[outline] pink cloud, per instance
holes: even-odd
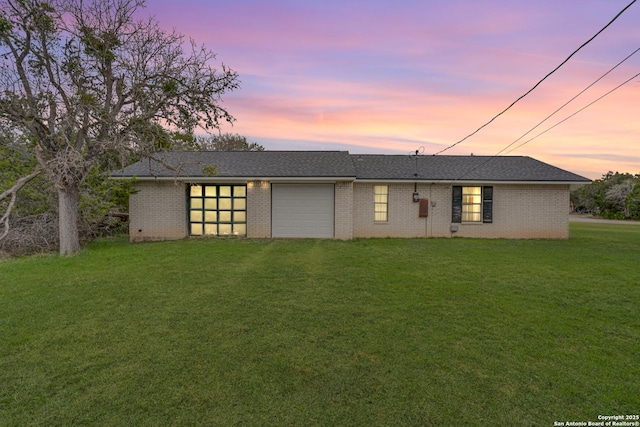
[[[166,29],[173,27],[210,47],[219,54],[218,59],[240,72],[243,87],[225,98],[225,106],[239,119],[232,130],[260,141],[288,141],[278,146],[297,149],[296,141],[304,147],[343,144],[364,149],[410,151],[420,144],[437,151],[469,134],[527,90],[625,6],[627,2],[541,0],[534,2],[405,1],[392,3],[371,1],[325,2],[185,1],[156,0],[148,5]],[[513,153],[530,155],[597,179],[614,160],[631,172],[640,172],[637,109],[640,84],[636,81]],[[637,47],[635,38],[640,7],[631,8],[623,17],[526,98],[485,129],[449,153],[496,154]],[[631,75],[640,63],[640,58],[634,58],[562,113],[541,127],[540,132]]]

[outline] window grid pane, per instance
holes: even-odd
[[[467,213],[463,213],[462,218],[463,221],[468,222],[480,222],[481,218],[479,213],[469,212]]]
[[[231,197],[231,186],[221,186],[220,188],[219,195],[222,197]]]
[[[386,222],[387,220],[387,213],[385,212],[375,212],[375,221],[378,222]]]
[[[215,211],[206,211],[205,213],[205,217],[204,221],[207,222],[217,222],[217,212]]]
[[[190,195],[193,197],[197,197],[202,195],[202,187],[198,185],[193,185],[195,186],[191,186],[190,191]]]
[[[219,209],[224,210],[230,210],[231,208],[231,199],[227,198],[223,198],[219,199]]]
[[[234,210],[238,211],[239,210],[246,210],[246,199],[242,199],[236,198],[233,200]]]
[[[217,208],[217,201],[216,199],[208,198],[204,200],[204,205],[205,209],[210,210],[216,210]]]

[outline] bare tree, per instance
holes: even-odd
[[[238,74],[222,65],[220,70],[213,68],[214,53],[191,42],[187,44],[181,34],[163,31],[152,18],[143,21],[133,18],[144,5],[144,0],[0,0],[0,122],[31,142],[29,146],[38,160],[38,169],[43,171],[56,189],[59,207],[60,254],[67,255],[79,251],[78,212],[79,188],[93,166],[107,158],[126,159],[129,154],[146,155],[166,146],[168,130],[192,132],[199,125],[206,130],[217,129],[222,121],[233,122],[233,118],[221,105],[221,95],[238,87]],[[20,188],[14,187],[2,196],[11,197]]]
[[[8,204],[3,214],[0,219],[0,240],[6,237],[9,232],[9,219],[16,201],[18,191],[30,181],[41,173],[41,169],[38,169],[33,172],[25,176],[18,179],[11,187],[0,194],[0,200],[8,199]]]

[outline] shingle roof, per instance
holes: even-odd
[[[355,178],[355,169],[348,152],[344,151],[187,151],[183,152],[168,152],[158,153],[155,157],[161,161],[143,160],[114,173],[113,176],[124,177],[132,176],[145,177],[199,177],[208,176],[203,171],[204,166],[216,165],[218,177],[244,177],[267,178],[283,177],[298,178],[323,177],[327,178],[344,177]]]
[[[416,180],[451,181],[459,180],[468,181],[508,181],[565,182],[590,182],[589,179],[529,157],[515,156],[422,156],[412,158],[407,155],[352,155],[356,169],[358,179]]]
[[[211,176],[202,170],[209,165],[216,165],[217,177],[227,178],[347,178],[366,180],[448,181],[521,182],[550,182],[589,183],[589,179],[529,157],[517,156],[420,156],[416,159],[405,155],[351,155],[345,151],[233,151],[229,152],[211,151],[158,152],[155,160],[143,160],[113,173],[114,177],[202,177]]]

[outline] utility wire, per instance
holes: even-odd
[[[638,0],[634,0],[624,8],[600,30],[575,50],[563,61],[555,68],[540,80],[530,89],[511,103],[511,104],[473,132],[458,141],[443,149],[433,154],[436,155],[440,154],[458,145],[477,133],[497,119],[500,116],[510,109],[518,102],[538,87],[540,84],[554,73],[566,63],[579,51],[593,40],[616,20],[630,7]]]
[[[557,109],[546,117],[541,121],[517,139],[511,143],[494,155],[497,156],[515,144],[556,114],[569,104],[580,96],[621,65],[638,52],[640,49],[640,47],[626,57],[593,82],[586,87],[581,91]],[[510,150],[510,152],[514,150]]]
[[[607,92],[588,104],[547,129],[512,149],[507,153],[509,153],[523,146],[542,135],[573,117],[586,109],[631,81],[639,76],[640,76],[639,72],[625,81]],[[498,157],[499,153],[495,155],[490,157],[486,160],[475,167],[466,172],[461,176],[454,181],[460,180],[472,172],[478,169],[494,159]],[[505,150],[503,149],[501,152]]]
[[[595,103],[599,101],[613,92],[631,81],[640,75],[640,73],[638,73],[633,76],[609,91],[585,106],[554,125],[519,145],[510,150],[509,152],[513,151],[523,146],[547,132],[564,122],[581,112]]]

